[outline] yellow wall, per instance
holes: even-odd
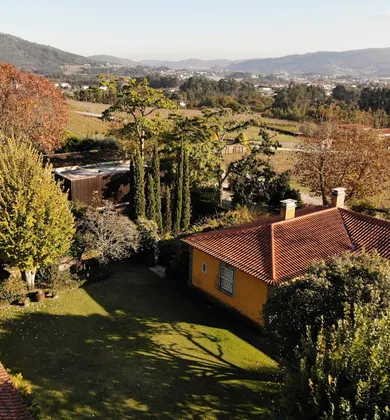
[[[193,249],[192,266],[192,284],[196,287],[218,299],[225,304],[234,308],[247,317],[256,322],[261,324],[260,317],[261,309],[266,300],[268,292],[268,286],[262,281],[240,270],[234,269],[235,273],[234,294],[231,296],[222,291],[218,287],[219,271],[220,261],[213,257],[196,249]],[[207,273],[202,273],[202,263],[207,263]]]

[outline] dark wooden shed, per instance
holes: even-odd
[[[117,162],[110,162],[91,165],[57,168],[54,172],[56,179],[61,181],[68,192],[70,199],[74,201],[80,201],[88,205],[101,206],[103,200],[108,200],[116,204],[124,204],[129,202],[130,182],[129,161],[119,161]]]

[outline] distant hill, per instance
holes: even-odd
[[[27,41],[12,35],[0,33],[0,61],[8,62],[21,68],[37,72],[48,73],[60,70],[63,66],[82,65],[92,62],[85,57],[60,50],[53,47]]]
[[[165,60],[142,60],[140,64],[155,67],[167,67],[171,69],[180,69],[201,70],[205,70],[214,68],[218,67],[221,68],[226,67],[233,62],[225,59],[205,60],[196,59],[192,58],[192,59],[181,60],[177,61]]]
[[[309,73],[321,75],[333,75],[338,74],[358,76],[390,76],[390,48],[378,48],[355,50],[339,52],[318,52],[299,55],[292,55],[276,58],[257,59],[237,61],[232,61],[224,59],[202,60],[193,58],[179,61],[165,60],[145,60],[138,62],[129,59],[116,57],[108,55],[96,55],[89,57],[85,57],[60,50],[53,47],[27,41],[12,35],[0,33],[0,61],[6,61],[24,69],[47,74],[58,71],[77,72],[82,65],[89,64],[93,67],[98,67],[103,63],[119,64],[125,66],[134,66],[139,65],[157,67],[167,67],[173,69],[204,70],[222,68],[229,72],[245,71],[264,74],[284,72],[292,74],[305,74]]]
[[[126,66],[135,66],[140,64],[136,62],[129,59],[124,58],[120,58],[109,55],[92,55],[94,56],[89,56],[88,59],[96,61],[105,63],[118,64]]]
[[[231,64],[228,68],[233,71],[247,71],[266,74],[268,73],[287,72],[292,74],[307,73],[312,73],[322,75],[347,74],[349,75],[386,76],[390,75],[390,48],[374,48],[370,49],[354,50],[339,52],[318,52],[299,55],[291,55],[278,58],[254,59]]]

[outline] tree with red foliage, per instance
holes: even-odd
[[[55,87],[54,83],[43,77],[19,70],[10,64],[6,63],[0,63],[0,131],[7,136],[13,135],[18,136],[23,135],[30,139],[39,151],[47,153],[56,150],[60,145],[63,132],[68,120],[69,110],[60,90]]]

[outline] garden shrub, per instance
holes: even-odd
[[[169,239],[165,239],[161,240],[158,244],[158,258],[159,264],[166,266],[170,264],[174,258],[181,249],[182,245],[182,240],[175,238],[171,238]]]
[[[259,215],[259,213],[255,213],[250,211],[247,207],[240,207],[234,210],[230,210],[225,213],[217,214],[213,217],[200,218],[195,226],[194,224],[191,228],[190,233],[196,233],[210,230],[238,225],[251,222],[255,220]]]
[[[104,208],[100,209],[88,208],[84,219],[80,225],[79,230],[84,236],[86,251],[95,256],[99,259],[101,263],[105,264],[111,261],[121,260],[129,257],[139,250],[140,238],[139,230],[133,221],[124,215],[118,214],[113,204],[109,202],[104,202]]]
[[[166,278],[172,281],[177,284],[186,286],[188,284],[189,276],[189,245],[181,241],[177,243],[178,247],[169,265],[166,270]]]
[[[119,142],[114,138],[107,138],[100,136],[93,137],[88,137],[81,139],[77,137],[73,137],[67,138],[66,142],[62,147],[60,152],[64,153],[73,152],[82,152],[95,150],[101,153],[105,153],[114,154],[122,152],[123,149]]]
[[[361,420],[370,419],[384,419],[390,417],[390,366],[389,362],[390,346],[390,312],[379,318],[372,317],[372,310],[369,306],[360,308],[356,306],[353,312],[347,308],[345,318],[329,329],[322,326],[316,339],[309,332],[303,340],[301,350],[297,352],[298,364],[298,369],[290,371],[283,393],[281,405],[281,417],[285,419],[298,420],[316,420],[345,419]]]
[[[59,271],[59,264],[53,264],[48,266],[42,267],[38,270],[36,278],[36,283],[38,288],[43,289],[47,289],[56,292],[72,289],[80,286],[82,283],[76,273],[72,273],[70,269]]]
[[[146,263],[150,264],[154,264],[157,256],[158,248],[159,237],[158,232],[158,227],[156,222],[148,219],[141,218],[137,220],[137,230],[138,228],[140,243],[138,253],[139,257]]]
[[[222,215],[220,219],[221,221],[222,226],[233,226],[251,222],[255,220],[255,214],[250,211],[247,207],[241,207],[235,210],[231,210]]]
[[[297,279],[280,285],[274,288],[263,308],[263,319],[266,332],[277,341],[277,347],[280,352],[279,356],[289,362],[294,362],[294,351],[300,344],[301,338],[306,332],[307,325],[311,328],[313,338],[322,325],[326,328],[334,324],[344,316],[344,307],[346,303],[359,306],[370,304],[378,314],[390,307],[390,261],[381,257],[375,252],[370,254],[362,252],[358,254],[347,254],[340,257],[336,257],[327,262],[320,262],[313,265],[307,272]]]
[[[27,291],[27,284],[17,275],[13,274],[7,279],[0,282],[0,302],[5,303],[11,303],[17,300],[22,298],[26,295]]]
[[[40,408],[36,402],[34,394],[31,386],[23,377],[21,373],[14,375],[9,373],[10,378],[18,391],[23,400],[27,406],[29,412],[33,418],[37,420],[41,418],[41,412]]]
[[[366,200],[351,200],[350,204],[349,202],[349,207],[354,211],[371,216],[376,216],[377,212],[376,206],[374,205],[370,202]]]

